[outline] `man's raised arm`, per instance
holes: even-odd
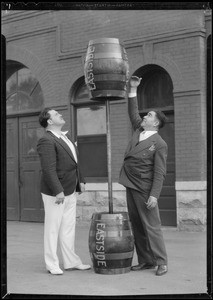
[[[128,111],[130,120],[134,129],[135,130],[139,128],[140,128],[142,120],[139,114],[138,108],[137,97],[137,87],[138,87],[140,83],[142,78],[138,78],[137,76],[132,76],[130,79],[129,83],[128,102]]]

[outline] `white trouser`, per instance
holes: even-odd
[[[44,204],[45,215],[44,228],[44,256],[47,270],[54,270],[59,268],[59,260],[57,254],[57,243],[59,242],[60,247],[63,261],[64,269],[75,267],[82,263],[81,259],[79,257],[75,252],[75,236],[76,214],[76,193],[74,192],[73,194],[66,196],[63,204],[55,204],[56,197],[50,196],[42,193],[42,197]]]

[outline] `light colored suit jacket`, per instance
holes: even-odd
[[[161,137],[158,133],[153,134],[152,136],[143,141],[139,142],[140,129],[142,120],[138,113],[137,98],[130,98],[128,108],[129,106],[129,113],[130,119],[135,130],[131,140],[128,145],[125,153],[124,160],[122,167],[120,172],[119,183],[129,188],[135,189],[142,192],[146,193],[159,199],[163,184],[166,174],[166,164],[167,154],[168,148],[166,143]]]

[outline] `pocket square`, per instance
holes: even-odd
[[[153,144],[149,149],[150,151],[154,151],[155,149],[155,145]]]

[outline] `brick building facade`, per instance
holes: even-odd
[[[163,225],[176,226],[181,230],[204,230],[206,222],[207,184],[207,110],[208,90],[207,81],[208,51],[207,42],[211,37],[211,10],[196,10],[40,10],[2,11],[2,33],[6,38],[6,55],[7,81],[16,72],[24,68],[28,68],[40,85],[42,96],[42,103],[25,111],[12,109],[7,112],[7,126],[8,144],[11,138],[12,147],[17,150],[14,140],[17,135],[18,153],[7,153],[8,179],[8,219],[42,221],[43,209],[40,197],[37,191],[39,187],[39,166],[32,166],[37,163],[36,154],[28,160],[21,145],[27,131],[28,137],[35,127],[38,139],[41,133],[36,122],[39,110],[44,106],[50,106],[62,113],[66,121],[66,130],[69,130],[75,140],[79,140],[84,155],[83,143],[87,141],[85,145],[93,145],[92,152],[97,145],[106,148],[104,121],[98,112],[97,125],[92,119],[95,109],[104,112],[104,104],[91,103],[84,87],[84,60],[89,40],[105,37],[118,38],[124,45],[129,59],[130,74],[141,76],[148,86],[150,76],[159,75],[156,83],[163,82],[160,94],[165,95],[165,87],[170,87],[172,94],[167,103],[162,102],[150,107],[160,107],[168,115],[171,122],[163,134],[171,149],[167,177],[163,194],[159,202]],[[110,112],[112,143],[112,174],[114,211],[126,211],[125,188],[117,183],[125,149],[132,133],[127,111],[127,99],[110,102]],[[85,193],[78,196],[77,220],[89,222],[94,211],[108,211],[108,190],[105,157],[106,153],[100,149],[102,156],[97,155],[97,161],[100,160],[102,173],[99,177],[97,170],[88,171],[86,189]],[[84,135],[79,134],[82,120],[91,122],[91,128],[82,128]],[[143,107],[142,101],[139,107],[141,115],[151,106]],[[94,155],[86,158],[86,171],[88,162],[94,160]],[[37,200],[30,201],[34,193]],[[11,182],[15,190],[11,192]],[[11,88],[7,87],[8,97]],[[148,94],[157,93],[149,90]],[[87,116],[88,109],[93,108]],[[32,169],[27,172],[29,165]],[[22,174],[18,170],[24,170]],[[138,94],[139,103],[141,98]]]

